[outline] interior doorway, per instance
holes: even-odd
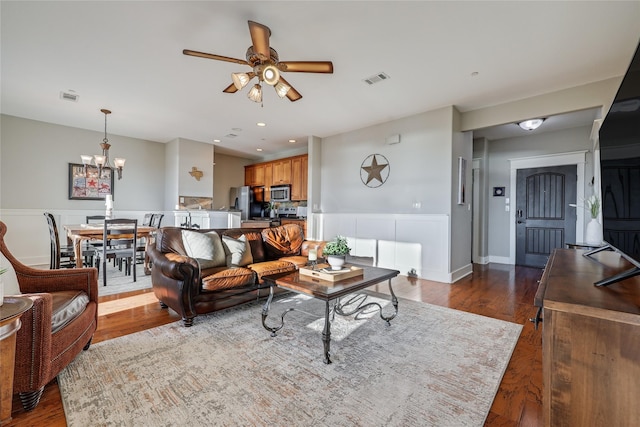
[[[515,206],[517,202],[517,171],[522,169],[551,167],[555,166],[576,165],[576,200],[584,200],[585,188],[585,168],[588,150],[579,151],[547,155],[510,159],[510,175],[509,198],[513,203],[513,207],[510,211],[510,218],[509,233],[510,237],[509,260],[509,264],[516,264],[516,216],[517,210]],[[578,242],[582,241],[584,232],[584,209],[576,209],[575,236],[575,240]]]
[[[576,243],[576,209],[568,205],[576,202],[577,170],[576,164],[552,167],[520,169],[516,171],[516,201],[515,205],[516,235],[516,265],[536,267],[544,267],[553,249],[558,248],[563,248],[567,242]]]

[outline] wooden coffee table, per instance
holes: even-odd
[[[262,314],[262,323],[264,328],[271,332],[271,336],[275,337],[277,332],[284,326],[284,318],[287,313],[296,309],[290,308],[282,313],[280,325],[274,326],[268,326],[266,321],[274,293],[274,287],[279,287],[291,291],[307,295],[325,301],[325,323],[322,335],[322,339],[324,346],[324,363],[330,364],[330,332],[331,316],[336,314],[346,316],[354,314],[373,306],[378,306],[380,317],[390,325],[390,321],[398,314],[398,301],[392,289],[391,279],[398,275],[400,271],[361,265],[357,265],[363,269],[362,275],[333,282],[301,274],[297,271],[295,272],[264,276],[263,280],[270,285],[270,294],[263,307]],[[352,299],[346,304],[341,304],[340,298],[379,283],[388,280],[389,289],[394,310],[393,314],[386,316],[382,314],[382,306],[375,302],[365,303],[364,298],[358,303],[356,308],[347,312],[343,308],[347,305],[352,305]],[[335,302],[333,308],[329,307],[331,300]]]

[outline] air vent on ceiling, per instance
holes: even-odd
[[[63,100],[74,102],[77,102],[79,97],[80,96],[74,93],[66,92],[62,91],[61,93],[60,91],[60,98]]]
[[[379,82],[390,78],[390,76],[383,72],[377,74],[364,79],[364,82],[368,84],[368,85],[372,85]]]
[[[238,136],[237,134],[230,133],[224,136],[227,138],[234,138]]]

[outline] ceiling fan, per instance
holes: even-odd
[[[266,26],[253,21],[248,21],[252,44],[247,50],[245,60],[185,49],[182,54],[246,65],[253,67],[253,71],[246,73],[232,73],[233,83],[222,91],[226,93],[234,93],[246,86],[253,77],[258,77],[258,83],[253,86],[248,94],[248,98],[257,103],[262,102],[262,92],[261,81],[275,87],[276,92],[280,98],[286,97],[293,102],[302,98],[301,94],[283,78],[280,72],[333,73],[333,64],[329,61],[280,61],[278,54],[269,44],[270,29]]]

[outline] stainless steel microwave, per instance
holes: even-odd
[[[270,190],[270,198],[271,202],[286,202],[290,201],[290,185],[284,185],[282,186],[272,186]]]

